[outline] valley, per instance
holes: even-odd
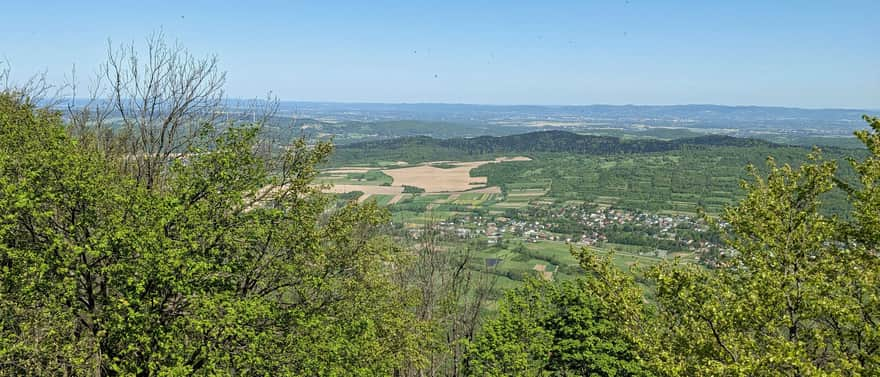
[[[797,164],[810,152],[808,148],[775,144],[758,140],[711,136],[665,140],[626,141],[615,137],[541,131],[510,136],[449,139],[414,137],[341,145],[317,179],[342,200],[373,201],[391,211],[391,233],[402,242],[417,242],[425,231],[438,232],[444,249],[471,250],[470,269],[495,277],[497,294],[532,277],[548,280],[568,280],[583,274],[570,248],[587,248],[605,254],[612,253],[617,266],[629,271],[634,266],[647,267],[665,259],[674,259],[716,269],[731,250],[725,247],[718,229],[706,222],[743,197],[740,182],[748,176],[745,166],[752,164],[760,170],[771,154],[777,162]],[[832,210],[846,210],[841,192],[828,194],[827,200]],[[831,147],[825,153],[826,158],[843,160],[855,152]]]

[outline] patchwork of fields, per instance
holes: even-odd
[[[332,185],[329,191],[336,193],[357,193],[359,201],[372,200],[391,209],[392,221],[406,229],[417,230],[429,223],[436,224],[456,219],[468,218],[503,219],[531,206],[574,205],[586,203],[572,198],[560,198],[553,195],[554,179],[545,175],[540,169],[531,169],[528,164],[537,163],[530,158],[516,157],[474,162],[436,161],[414,165],[400,163],[369,166],[344,166],[325,170],[319,177],[318,182]],[[569,279],[581,273],[576,260],[570,253],[570,247],[584,246],[562,241],[565,236],[546,233],[550,238],[541,241],[511,234],[492,236],[486,222],[448,223],[449,233],[467,233],[458,241],[452,241],[448,247],[459,247],[469,242],[476,250],[475,263],[471,268],[493,274],[498,280],[499,289],[517,285],[526,277],[533,276],[550,280]],[[637,263],[643,265],[656,263],[659,259],[653,256],[643,256],[635,252],[616,247],[615,262],[623,269]],[[491,172],[495,169],[519,171],[518,182],[489,183],[487,177],[478,172],[487,171]],[[617,202],[616,198],[596,197],[592,204],[611,205]],[[596,250],[610,251],[611,247]]]
[[[672,247],[662,251],[649,243],[672,245],[667,237],[674,236],[679,223],[673,222],[670,229],[658,224],[654,230],[665,235],[647,234],[620,240],[620,230],[593,228],[598,234],[576,233],[589,232],[569,219],[570,230],[554,232],[547,215],[527,215],[548,208],[558,213],[572,207],[585,206],[601,209],[620,209],[666,216],[694,217],[700,208],[716,214],[726,205],[734,204],[742,195],[739,182],[746,177],[745,165],[752,164],[762,169],[766,156],[771,152],[780,164],[802,160],[807,151],[802,148],[777,148],[772,150],[747,147],[720,147],[709,149],[679,150],[660,153],[621,154],[604,156],[540,153],[527,157],[485,159],[478,161],[435,161],[415,164],[389,159],[364,166],[337,166],[324,170],[318,179],[319,183],[333,185],[329,190],[361,201],[372,200],[391,209],[392,224],[415,233],[426,224],[444,224],[445,232],[453,237],[448,247],[468,247],[475,251],[475,263],[471,268],[496,275],[499,288],[518,285],[527,276],[556,280],[565,280],[581,274],[577,262],[570,252],[570,247],[591,247],[601,252],[614,251],[616,264],[625,270],[633,265],[651,265],[668,256],[696,262],[705,246]],[[604,232],[611,238],[616,231],[618,240],[598,240]],[[611,220],[610,226],[631,226]],[[834,204],[839,198],[829,195],[828,202]],[[831,158],[843,158],[830,153]]]
[[[491,215],[501,215],[533,205],[560,205],[586,203],[606,207],[611,206],[673,214],[696,214],[701,207],[715,214],[724,206],[735,202],[740,194],[739,181],[745,177],[745,165],[761,163],[763,153],[745,148],[719,149],[709,151],[680,151],[658,154],[603,156],[540,154],[534,158],[518,157],[472,162],[440,161],[411,165],[398,161],[368,166],[343,166],[325,170],[319,178],[320,183],[333,185],[332,192],[341,193],[360,192],[359,201],[372,199],[383,205],[394,204],[395,220],[412,224],[420,224],[429,219],[441,220],[480,209]],[[804,149],[780,150],[784,161],[795,152],[803,155]]]
[[[519,161],[531,161],[530,157],[499,157],[493,160],[464,162],[448,161],[436,161],[410,166],[404,162],[398,162],[391,166],[355,167],[342,167],[323,170],[316,183],[331,185],[327,192],[342,193],[360,192],[359,201],[370,199],[376,200],[380,205],[389,205],[401,203],[424,204],[423,211],[438,211],[432,215],[438,218],[445,212],[455,212],[451,207],[472,209],[482,206],[487,202],[494,202],[501,197],[502,192],[499,187],[486,185],[486,176],[473,176],[470,171],[483,165]],[[415,192],[407,192],[406,187],[412,187]],[[417,215],[414,220],[419,220]]]

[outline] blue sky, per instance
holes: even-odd
[[[13,1],[3,5],[0,20],[0,58],[9,61],[16,80],[45,69],[53,80],[61,81],[75,63],[79,73],[94,71],[104,57],[108,38],[115,42],[141,42],[150,33],[160,29],[198,54],[217,54],[228,75],[227,93],[234,97],[264,96],[269,90],[284,100],[390,102],[438,102],[504,104],[677,104],[700,103],[880,109],[880,1],[626,1],[368,1]]]

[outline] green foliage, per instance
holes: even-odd
[[[378,184],[382,186],[388,186],[394,181],[391,177],[380,171],[376,170],[372,170],[364,173],[351,173],[347,174],[347,178],[351,180],[358,181],[362,181],[368,184]]]
[[[435,164],[431,164],[431,166],[442,169],[452,169],[457,167],[459,166],[455,164],[445,163],[433,163]]]
[[[469,374],[483,376],[562,375],[618,376],[640,376],[651,375],[642,366],[635,346],[625,334],[616,308],[609,307],[602,296],[596,294],[597,285],[602,284],[591,277],[556,283],[529,279],[524,286],[508,291],[499,305],[497,317],[485,323],[480,334],[470,347],[470,357],[467,364]]]
[[[459,160],[466,157],[512,154],[526,154],[551,152],[558,153],[601,155],[633,153],[648,153],[678,150],[682,148],[700,148],[712,146],[753,147],[768,147],[772,148],[780,146],[765,141],[717,135],[708,135],[691,138],[672,140],[645,139],[633,140],[625,140],[615,137],[583,135],[562,131],[540,131],[536,132],[497,137],[491,136],[483,136],[471,138],[437,139],[422,136],[356,143],[341,147],[334,160],[341,162],[371,156],[373,161],[383,158],[374,157],[383,153],[412,163],[431,160],[424,159],[426,150],[432,152],[435,158],[443,156],[454,156],[446,159]]]
[[[342,201],[349,201],[356,200],[365,194],[361,191],[353,191],[336,195],[337,199],[338,199]]]
[[[169,164],[165,184],[148,190],[118,168],[127,156],[113,156],[68,136],[60,116],[5,94],[0,96],[0,374],[199,375],[232,374],[257,375],[388,375],[405,362],[419,362],[417,322],[408,308],[414,301],[412,295],[395,287],[389,268],[399,261],[399,250],[373,230],[389,220],[386,212],[374,206],[351,204],[327,213],[330,199],[311,186],[317,164],[330,153],[330,145],[320,143],[310,148],[301,139],[281,157],[269,158],[257,154],[257,127],[237,126],[222,130],[207,129],[186,157]]]
[[[677,323],[660,330],[669,341],[672,370],[684,374],[733,375],[807,375],[844,373],[859,367],[850,351],[856,340],[840,332],[838,327],[849,322],[841,308],[848,307],[850,297],[846,293],[847,275],[853,273],[849,251],[834,247],[834,221],[818,212],[820,195],[831,190],[835,164],[817,160],[813,161],[795,170],[787,165],[779,167],[771,159],[768,163],[770,173],[766,178],[754,173],[752,181],[743,185],[749,195],[736,207],[728,208],[722,217],[730,226],[728,245],[736,251],[736,256],[727,261],[727,267],[711,273],[690,267],[665,264],[648,274],[657,284],[657,299],[661,323]]]
[[[849,162],[858,175],[858,182],[848,182],[842,179],[835,180],[851,197],[853,204],[854,221],[846,228],[847,238],[858,242],[864,247],[870,247],[880,244],[880,192],[880,118],[864,116],[865,121],[869,123],[871,130],[862,130],[855,133],[857,138],[867,147],[870,155],[862,161],[850,158]]]
[[[422,188],[416,186],[404,185],[403,188],[403,193],[423,193],[426,191]]]

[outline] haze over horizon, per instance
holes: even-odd
[[[81,80],[94,72],[105,57],[108,37],[115,43],[142,42],[149,34],[158,30],[197,54],[216,54],[228,75],[227,94],[237,98],[261,97],[268,91],[287,101],[354,103],[427,103],[558,106],[599,104],[628,105],[720,104],[812,108],[880,109],[880,47],[871,20],[880,11],[880,3],[869,1],[799,1],[767,3],[752,0],[725,4],[684,1],[662,4],[636,0],[606,2],[549,1],[542,4],[450,1],[437,4],[410,2],[338,2],[321,4],[266,1],[244,4],[208,2],[179,4],[168,1],[120,5],[104,1],[17,3],[3,5],[8,18],[0,27],[0,60],[7,60],[16,82],[45,69],[53,82],[64,82],[75,63]]]
[[[616,107],[676,107],[699,106],[713,106],[737,108],[769,108],[815,110],[865,110],[876,111],[880,108],[859,107],[797,106],[775,105],[745,104],[701,103],[670,103],[666,104],[646,103],[582,103],[560,104],[548,103],[544,104],[526,103],[476,103],[454,102],[411,102],[399,101],[395,102],[385,101],[338,101],[328,100],[324,101],[288,99],[278,99],[283,103],[305,103],[351,105],[383,105],[406,106],[428,105],[449,106],[472,106],[505,107],[577,107],[609,106]],[[248,98],[230,98],[239,101],[253,101]]]

